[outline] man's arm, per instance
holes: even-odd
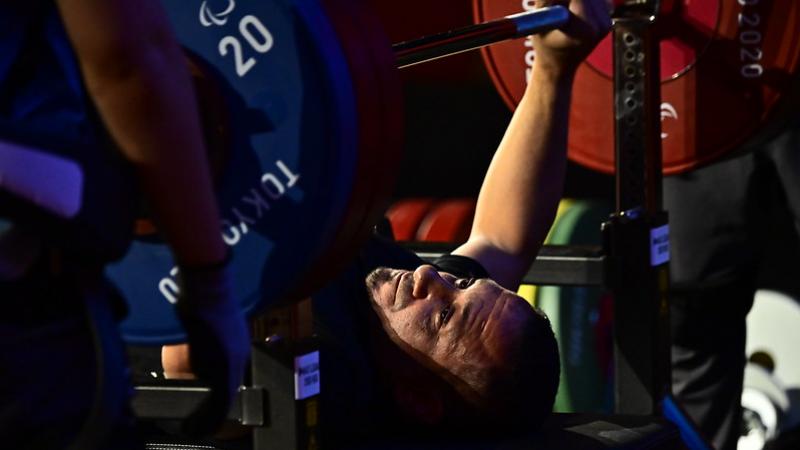
[[[222,239],[218,216],[193,88],[185,57],[172,32],[159,0],[57,0],[59,11],[78,59],[87,89],[107,129],[124,155],[133,165],[160,232],[169,244],[180,267],[181,294],[177,309],[191,345],[182,359],[183,364],[212,387],[212,392],[186,423],[186,431],[198,434],[211,433],[224,420],[232,398],[242,379],[249,343],[247,327],[242,313],[231,295],[230,278],[226,269],[226,247]]]
[[[486,174],[478,199],[476,214],[469,240],[452,253],[478,260],[496,281],[507,288],[516,289],[535,257],[553,221],[562,192],[566,162],[567,130],[573,78],[580,62],[607,32],[610,22],[605,0],[539,1],[535,5],[541,7],[557,4],[568,4],[573,16],[565,31],[553,31],[534,37],[535,59],[531,79]]]
[[[134,164],[140,182],[158,225],[180,263],[186,265],[204,265],[225,260],[226,249],[220,233],[218,213],[213,194],[194,93],[185,58],[173,35],[158,0],[58,0],[58,6],[68,34],[79,61],[87,89],[100,113],[106,127],[126,158]]]

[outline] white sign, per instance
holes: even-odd
[[[295,399],[301,400],[320,394],[320,377],[319,352],[317,351],[294,358],[294,367]]]
[[[668,224],[657,228],[651,229],[650,236],[651,253],[650,258],[651,262],[651,266],[657,266],[665,263],[670,260],[669,239],[669,229]]]

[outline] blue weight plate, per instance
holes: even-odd
[[[235,293],[246,313],[251,314],[280,299],[302,282],[302,274],[328,246],[341,222],[351,191],[357,156],[358,123],[349,68],[328,18],[315,0],[165,0],[163,4],[181,44],[213,70],[228,103],[232,148],[216,185],[222,218],[221,232],[232,252]],[[106,271],[128,300],[131,312],[121,328],[128,343],[157,344],[181,341],[185,335],[171,305],[176,293],[175,264],[167,244],[150,240],[135,241],[126,257]]]

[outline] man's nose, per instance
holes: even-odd
[[[450,284],[442,278],[433,266],[429,265],[421,265],[413,272],[414,286],[412,294],[414,298],[421,299],[433,295],[441,297],[445,297],[451,289]]]

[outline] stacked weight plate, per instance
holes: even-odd
[[[679,173],[715,160],[731,152],[773,119],[781,102],[792,90],[800,58],[800,4],[794,0],[675,0],[662,2],[663,8],[657,19],[661,53],[661,107],[663,150],[663,169],[666,174]],[[613,57],[610,36],[600,44],[578,71],[575,80],[570,122],[569,158],[592,169],[610,173],[614,171]],[[486,47],[483,53],[489,72],[504,99],[512,108],[521,100],[535,55],[530,38]],[[482,21],[520,12],[524,4],[533,7],[533,2],[513,0],[474,0],[475,19]]]
[[[356,87],[354,92],[359,123],[359,156],[352,191],[343,220],[340,224],[336,238],[330,243],[315,264],[311,267],[305,280],[292,297],[307,295],[329,278],[330,271],[337,272],[355,253],[385,212],[394,187],[400,163],[403,143],[403,113],[399,74],[395,68],[394,57],[390,44],[378,20],[369,9],[352,0],[321,0],[322,6],[331,20],[348,64]]]
[[[554,408],[558,412],[609,412],[611,403],[610,368],[611,339],[601,327],[609,325],[603,321],[604,311],[608,313],[609,294],[599,287],[577,286],[538,286],[534,303],[548,315],[559,343],[561,362],[561,378]],[[602,239],[600,225],[611,214],[612,206],[596,201],[576,201],[566,207],[555,222],[548,236],[547,243],[553,245],[599,245]]]
[[[218,83],[226,102],[230,148],[216,171],[216,188],[222,216],[221,232],[232,253],[235,294],[245,312],[251,315],[274,303],[292,300],[330,278],[365,237],[393,179],[373,169],[398,159],[401,126],[396,101],[400,94],[395,80],[388,75],[389,44],[381,42],[383,55],[374,47],[356,46],[357,37],[345,33],[354,17],[328,14],[340,7],[356,11],[348,2],[307,0],[164,0],[163,4],[180,42]],[[108,274],[129,301],[130,315],[121,327],[128,342],[150,344],[180,341],[185,336],[171,305],[178,294],[175,264],[167,245],[155,237],[135,241],[126,257],[108,269]],[[368,27],[372,41],[380,41],[379,30]]]

